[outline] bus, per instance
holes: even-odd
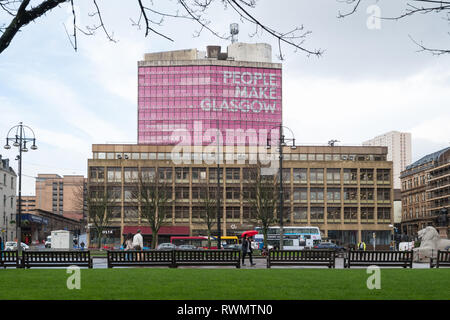
[[[284,234],[283,241],[283,248],[289,250],[293,250],[302,249],[306,247],[311,248],[322,240],[320,231],[318,227],[307,226],[305,227],[299,227],[297,226],[293,227],[287,226],[289,227],[283,227]],[[280,227],[276,226],[277,227],[268,227],[267,238],[269,249],[273,247],[279,247],[280,239]],[[254,228],[259,232],[254,238],[258,245],[259,249],[262,249],[263,245],[263,236],[261,227]]]
[[[169,241],[176,246],[190,244],[188,245],[193,245],[200,248],[208,249],[208,236],[172,236]],[[238,236],[221,236],[221,242],[222,246],[233,244],[238,244]],[[217,237],[211,235],[210,239],[211,243],[211,249],[217,249]]]

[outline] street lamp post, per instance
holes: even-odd
[[[278,149],[279,153],[279,182],[280,180],[279,187],[279,212],[280,218],[279,216],[280,226],[280,250],[284,250],[283,249],[284,236],[283,221],[284,197],[283,192],[283,152],[283,146],[285,146],[287,142],[292,142],[291,148],[294,149],[296,148],[295,143],[295,139],[292,130],[289,128],[281,125],[278,127],[279,129]],[[289,139],[286,139],[283,133],[283,128],[288,129],[291,133],[293,138]],[[268,142],[267,146],[270,147],[270,145]],[[274,126],[271,130],[275,128]]]
[[[22,152],[28,152],[27,143],[33,143],[30,149],[35,150],[37,149],[35,135],[33,130],[29,126],[24,125],[20,121],[19,125],[13,126],[8,132],[6,139],[6,145],[3,147],[6,149],[11,149],[9,143],[11,140],[13,146],[19,148],[19,154],[15,159],[19,161],[18,166],[19,185],[18,194],[17,223],[16,225],[17,231],[17,247],[19,255],[22,249],[21,246],[22,241],[21,228],[21,208],[22,204],[21,199],[21,192],[22,170]],[[27,131],[31,132],[33,137],[27,137]]]

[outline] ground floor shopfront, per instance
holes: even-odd
[[[385,225],[371,225],[366,229],[360,225],[337,226],[311,225],[319,227],[323,239],[327,241],[332,241],[340,245],[348,247],[354,247],[359,241],[364,241],[368,248],[373,248],[375,242],[376,248],[383,249],[389,249],[392,243],[393,235],[393,229]],[[151,247],[152,237],[153,237],[151,229],[148,225],[140,225],[110,226],[103,230],[101,246],[103,247],[118,249],[129,234],[135,235],[140,229],[144,240],[144,247]],[[170,238],[176,236],[207,236],[208,233],[206,227],[202,225],[193,225],[193,229],[188,225],[171,225],[161,227],[158,236],[158,243],[170,242]],[[222,224],[222,236],[239,236],[245,231],[252,230],[259,226],[257,223],[249,223],[245,224]],[[96,228],[90,227],[88,234],[88,246],[92,248],[98,247],[98,238]],[[217,224],[215,224],[212,230],[212,236],[217,236]],[[306,225],[285,225],[286,226],[308,226]]]

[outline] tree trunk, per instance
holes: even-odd
[[[158,241],[158,236],[157,231],[152,230],[152,237],[151,248],[154,249],[156,248]]]

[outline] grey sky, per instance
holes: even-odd
[[[414,161],[426,154],[448,146],[450,141],[450,56],[434,56],[428,53],[417,53],[417,46],[410,40],[409,35],[431,47],[450,47],[449,24],[438,15],[419,15],[396,21],[381,21],[381,29],[371,30],[366,27],[369,14],[365,11],[371,4],[378,4],[383,16],[395,16],[402,12],[405,1],[365,1],[357,13],[344,19],[337,19],[338,11],[351,10],[346,4],[331,0],[290,0],[267,1],[259,0],[257,9],[252,11],[263,22],[281,31],[288,31],[293,27],[303,24],[306,30],[312,30],[305,43],[306,48],[326,50],[321,58],[309,57],[284,45],[283,78],[283,122],[294,131],[297,141],[306,144],[326,144],[329,139],[338,139],[343,144],[357,144],[382,133],[393,130],[412,132]],[[194,48],[202,49],[211,44],[226,46],[228,42],[216,38],[205,31],[199,38],[191,37],[197,25],[183,21],[166,20],[162,31],[174,39],[173,43],[154,35],[144,38],[144,31],[132,26],[129,18],[138,19],[138,5],[125,6],[123,1],[98,1],[109,31],[114,33],[117,43],[110,43],[100,31],[95,37],[78,36],[78,53],[71,48],[62,24],[66,23],[70,29],[71,14],[67,5],[55,10],[40,20],[25,27],[0,57],[0,133],[3,140],[8,129],[21,121],[35,129],[38,140],[39,150],[24,155],[24,194],[34,194],[34,177],[38,173],[86,174],[87,159],[91,154],[91,143],[118,142],[136,142],[137,112],[137,62],[147,52]],[[217,6],[210,14],[215,29],[226,35],[232,21],[240,24],[239,42],[267,42],[273,45],[273,60],[276,61],[277,43],[265,34],[252,38],[248,36],[255,29],[247,23],[243,24],[232,12]],[[93,11],[90,0],[80,4],[78,19],[83,25],[94,23],[87,13]],[[176,2],[159,0],[153,2],[168,11]],[[16,151],[3,149],[2,156],[14,159]]]

